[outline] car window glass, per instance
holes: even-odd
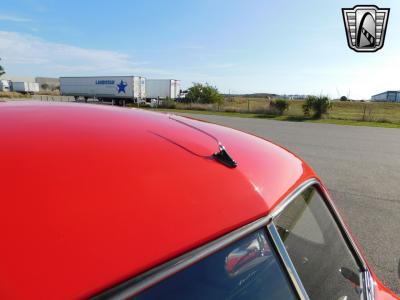
[[[305,288],[311,300],[312,299],[360,299],[360,269],[352,253],[348,247],[330,211],[317,191],[313,188],[309,188],[289,204],[283,211],[274,221],[283,242]]]
[[[314,243],[323,244],[324,240],[323,234],[316,220],[309,207],[305,205],[300,201],[294,201],[291,205],[285,212],[284,216],[280,217],[280,226],[284,228],[290,228],[292,227],[291,232],[297,236]],[[296,220],[296,226],[292,226],[294,220]]]
[[[199,299],[255,299],[288,300],[297,298],[276,254],[271,245],[263,229],[261,229],[183,270],[136,296],[135,299],[188,299],[192,300]]]

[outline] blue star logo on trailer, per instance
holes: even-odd
[[[127,85],[127,83],[121,80],[119,84],[117,85],[118,89],[118,94],[122,92],[125,93],[126,93],[125,89]]]

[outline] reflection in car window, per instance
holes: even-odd
[[[263,229],[261,229],[254,233],[217,252],[141,293],[135,299],[229,299],[280,299],[297,299],[274,251]]]
[[[289,205],[274,221],[280,235],[291,259],[308,294],[311,299],[360,299],[360,270],[339,229],[331,213],[323,200],[317,191],[313,188],[309,188],[289,204]]]

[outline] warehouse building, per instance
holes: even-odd
[[[387,91],[376,95],[373,95],[371,98],[372,101],[389,102],[400,102],[400,91]]]

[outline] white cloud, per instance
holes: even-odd
[[[0,21],[4,21],[19,22],[30,22],[31,20],[31,19],[19,17],[6,15],[1,15],[0,13]]]
[[[0,31],[0,55],[8,73],[35,76],[53,76],[76,75],[127,74],[169,74],[166,71],[152,68],[148,68],[142,67],[148,62],[135,62],[130,55],[116,51],[103,50],[83,48],[66,44],[49,42],[34,36],[30,35],[13,32]]]

